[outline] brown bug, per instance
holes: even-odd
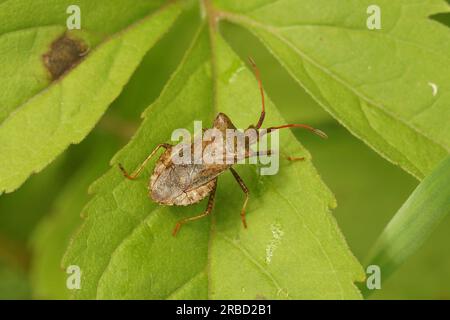
[[[209,195],[208,206],[202,214],[180,220],[176,225],[173,231],[174,237],[183,224],[202,218],[210,214],[213,208],[218,176],[226,170],[230,170],[239,185],[245,194],[245,199],[241,211],[241,218],[244,228],[248,228],[245,217],[246,207],[249,197],[249,191],[244,182],[232,166],[240,158],[271,154],[271,150],[256,152],[249,147],[258,140],[250,139],[244,145],[245,149],[242,156],[238,156],[237,153],[233,154],[234,162],[208,164],[204,163],[176,164],[173,160],[174,154],[181,151],[176,146],[166,143],[159,144],[132,174],[128,174],[120,163],[119,167],[125,177],[131,180],[136,179],[148,162],[161,147],[166,151],[159,157],[149,182],[149,195],[157,204],[172,206],[172,205],[185,206],[197,203]],[[245,134],[249,130],[265,130],[263,134],[269,133],[274,130],[293,127],[305,128],[324,138],[328,137],[325,133],[308,125],[302,124],[289,124],[261,129],[265,116],[265,105],[263,88],[258,69],[253,60],[249,58],[257,79],[262,101],[262,110],[256,126],[251,125],[241,134]],[[236,129],[229,117],[220,112],[214,120],[213,127],[223,133],[228,129]],[[202,153],[215,141],[201,141]],[[188,148],[192,154],[194,151],[194,142]],[[303,160],[303,158],[288,157],[289,160]],[[231,141],[231,146],[236,147],[236,141]],[[227,148],[229,145],[230,141],[227,141]],[[223,153],[220,157],[226,157]]]

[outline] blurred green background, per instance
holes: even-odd
[[[60,261],[71,235],[81,222],[80,213],[90,197],[87,192],[89,184],[103,173],[109,167],[109,160],[127,141],[139,125],[141,113],[157,96],[182,57],[196,28],[197,10],[192,10],[185,13],[166,36],[147,54],[131,80],[91,134],[81,144],[71,147],[44,171],[32,177],[16,192],[0,196],[0,299],[64,299],[69,297],[65,287],[66,274],[60,267]],[[290,123],[307,123],[323,130],[330,136],[326,142],[306,132],[294,131],[297,137],[313,155],[313,160],[323,179],[335,194],[339,205],[334,213],[352,251],[359,260],[363,263],[371,246],[384,227],[417,185],[418,181],[397,167],[388,162],[352,135],[318,106],[251,34],[235,25],[222,24],[221,31],[234,49],[244,59],[251,55],[260,68],[266,91]],[[450,220],[448,217],[440,226],[422,249],[412,257],[389,279],[382,282],[382,289],[373,293],[369,298],[374,299],[450,299],[450,258],[447,247],[450,242]]]

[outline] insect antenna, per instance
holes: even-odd
[[[256,130],[260,129],[262,125],[265,118],[265,101],[264,92],[259,70],[256,64],[252,58],[248,56],[248,59],[254,70],[255,76],[257,80],[261,96],[262,106],[260,117],[255,127]],[[305,124],[287,124],[280,126],[267,128],[265,133],[269,133],[274,130],[286,128],[290,128],[294,127],[306,129],[325,139],[329,137],[322,131]]]
[[[312,132],[320,137],[324,139],[328,138],[328,136],[322,131],[305,124],[286,124],[286,125],[270,127],[265,130],[267,130],[266,133],[270,133],[272,131],[285,128],[303,128],[308,130]]]
[[[262,125],[265,117],[265,101],[264,92],[261,79],[259,70],[254,61],[251,57],[247,57],[254,70],[255,76],[258,82],[258,84],[261,96],[262,106],[260,117],[255,127],[257,129],[261,128]]]

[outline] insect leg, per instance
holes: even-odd
[[[261,150],[263,151],[251,152],[249,155],[249,157],[258,156],[258,157],[263,156],[269,156],[275,153],[274,152],[273,150]]]
[[[231,167],[229,169],[238,183],[245,194],[246,197],[241,211],[241,218],[244,228],[247,228],[245,213],[246,208],[249,197],[249,191],[247,187],[242,179],[235,170]]]
[[[255,75],[257,79],[260,92],[262,101],[262,109],[259,120],[258,121],[255,127],[257,129],[259,129],[261,127],[265,117],[265,103],[264,92],[261,79],[259,70],[256,65],[256,64],[252,58],[250,56],[248,59],[254,70]]]
[[[185,218],[177,222],[177,223],[172,233],[173,236],[176,236],[182,225],[188,222],[194,221],[204,217],[210,214],[213,208],[215,199],[215,195],[217,184],[217,178],[208,200],[208,204],[206,209],[202,214],[192,217]]]
[[[275,153],[274,152],[273,150],[262,150],[264,151],[259,151],[249,154],[249,157],[258,156],[258,157],[263,156],[269,156]],[[305,160],[305,157],[298,157],[290,156],[286,156],[286,159],[290,161],[301,161]]]
[[[164,143],[157,145],[157,146],[144,161],[138,168],[136,171],[131,174],[128,174],[127,172],[124,168],[120,163],[118,165],[124,176],[128,179],[132,180],[136,179],[149,160],[153,157],[156,152],[162,147],[166,149],[171,147],[171,145],[166,143]]]
[[[263,150],[261,151],[253,152],[248,155],[248,157],[252,157],[256,156],[260,157],[261,156],[269,156],[276,153],[272,150]],[[299,157],[289,156],[285,156],[286,159],[290,161],[301,161],[305,160],[305,157]]]

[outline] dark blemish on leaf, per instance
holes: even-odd
[[[88,48],[85,43],[80,40],[69,38],[66,34],[55,40],[51,45],[50,50],[43,55],[43,62],[45,66],[50,73],[53,81],[57,79],[66,72],[71,69],[79,63],[86,55],[88,51]]]

